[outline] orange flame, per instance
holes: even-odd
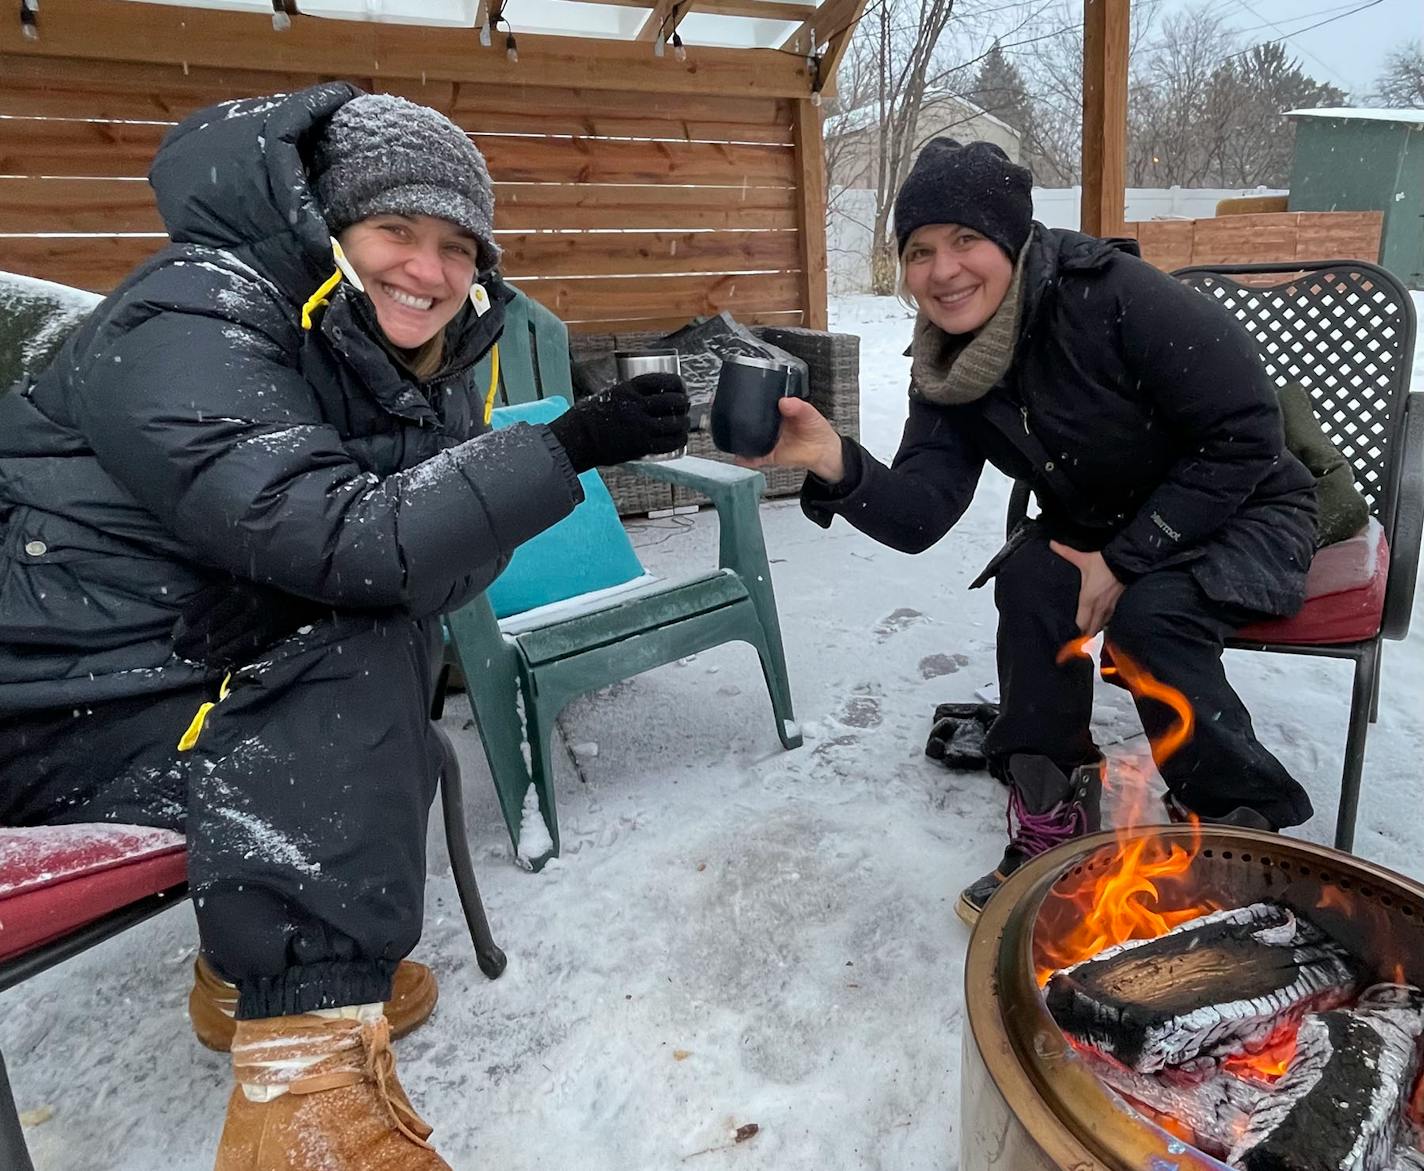
[[[1150,740],[1153,758],[1159,767],[1193,737],[1195,722],[1194,712],[1189,700],[1181,692],[1158,680],[1119,648],[1110,647],[1111,659],[1134,697],[1144,697],[1156,700],[1168,706],[1177,717],[1177,725],[1156,740]]]
[[[1055,659],[1056,665],[1061,665],[1076,657],[1091,658],[1088,649],[1095,636],[1091,635],[1086,635],[1069,641],[1059,651]]]
[[[1038,977],[1045,984],[1052,970],[1078,963],[1109,947],[1128,940],[1155,938],[1176,926],[1218,908],[1203,902],[1176,908],[1162,908],[1162,885],[1187,874],[1200,845],[1199,824],[1193,819],[1191,845],[1167,844],[1159,835],[1138,833],[1139,826],[1152,822],[1145,776],[1135,784],[1123,784],[1117,792],[1118,852],[1105,868],[1085,872],[1059,885],[1060,896],[1072,902],[1077,913],[1063,918],[1071,924],[1052,938],[1040,938]],[[1134,695],[1144,695],[1167,704],[1178,717],[1176,725],[1152,744],[1153,758],[1159,766],[1192,737],[1194,718],[1190,702],[1182,693],[1161,682],[1114,647],[1110,655]],[[1068,642],[1057,655],[1060,665],[1077,656],[1088,656],[1089,635]]]
[[[1044,983],[1052,970],[1081,962],[1109,947],[1128,940],[1154,938],[1215,908],[1209,905],[1170,909],[1159,908],[1161,897],[1157,883],[1182,876],[1189,870],[1199,844],[1195,836],[1190,849],[1167,843],[1155,835],[1128,836],[1121,830],[1119,853],[1101,874],[1084,873],[1076,887],[1063,892],[1082,911],[1073,927],[1063,936],[1042,941],[1040,956],[1047,966],[1039,975]]]
[[[1353,911],[1352,904],[1347,900],[1342,891],[1331,885],[1323,886],[1319,899],[1315,905],[1317,910],[1333,910],[1348,915]]]

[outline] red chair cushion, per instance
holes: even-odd
[[[178,885],[186,881],[186,845],[184,835],[168,830],[113,824],[79,824],[71,825],[0,829],[0,961],[15,957],[145,897]]]
[[[1308,574],[1306,600],[1300,612],[1288,618],[1276,618],[1250,625],[1237,632],[1236,639],[1303,645],[1348,643],[1376,637],[1381,625],[1390,558],[1388,543],[1379,522],[1372,518],[1358,535],[1317,550]]]

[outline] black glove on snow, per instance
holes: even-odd
[[[577,401],[572,408],[547,425],[564,449],[578,474],[595,467],[616,465],[652,454],[670,452],[686,444],[689,428],[689,400],[679,376],[662,372],[639,375],[600,394]]]
[[[174,651],[180,657],[223,670],[252,661],[260,652],[305,625],[311,625],[331,616],[331,607],[253,583],[231,579],[202,588],[184,607],[173,631]]]

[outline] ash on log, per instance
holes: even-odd
[[[1353,1008],[1307,1015],[1300,1026],[1295,1057],[1275,1087],[1254,1109],[1242,1139],[1231,1151],[1227,1160],[1245,1171],[1385,1171],[1392,1166],[1409,1166],[1405,1151],[1396,1151],[1404,1127],[1404,1109],[1418,1066],[1419,1039],[1424,1030],[1424,994],[1412,986],[1389,984],[1370,988]]]
[[[1078,1053],[1097,1078],[1131,1103],[1185,1125],[1194,1133],[1196,1147],[1216,1157],[1224,1157],[1243,1136],[1253,1111],[1269,1091],[1264,1087],[1227,1073],[1216,1073],[1202,1079],[1175,1079],[1167,1075],[1137,1073],[1088,1049],[1078,1049]]]
[[[1313,924],[1282,904],[1264,902],[1212,913],[1187,922],[1154,939],[1124,942],[1052,975],[1045,990],[1047,1007],[1060,1027],[1073,1038],[1111,1056],[1139,1073],[1172,1067],[1207,1068],[1215,1059],[1263,1045],[1277,1028],[1311,1010],[1330,1008],[1348,999],[1357,982],[1358,961]]]

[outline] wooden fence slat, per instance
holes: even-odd
[[[566,322],[609,321],[654,317],[686,321],[695,315],[712,315],[727,309],[739,318],[755,311],[798,311],[800,278],[795,272],[706,277],[686,276],[610,277],[598,279],[524,279],[517,282],[522,291],[539,300]]]
[[[801,266],[797,232],[723,231],[675,233],[661,232],[550,233],[502,235],[498,241],[504,250],[504,269],[511,278],[557,276],[583,276],[745,271],[794,270]]]
[[[1294,258],[1298,230],[1295,215],[1253,214],[1195,219],[1191,263],[1198,264],[1244,263]]]
[[[693,187],[572,184],[512,184],[495,182],[496,223],[498,230],[709,228],[786,229],[798,227],[794,188]]]
[[[786,98],[736,96],[729,94],[705,95],[690,104],[685,95],[582,88],[556,85],[493,86],[461,81],[457,85],[452,114],[458,122],[485,113],[512,114],[529,113],[543,116],[582,115],[611,118],[626,117],[662,119],[681,122],[694,112],[697,120],[786,127],[789,133],[792,121],[791,102]]]
[[[83,237],[16,237],[0,238],[0,270],[10,271],[106,294],[137,265],[168,242],[166,237],[87,236]]]
[[[0,175],[144,176],[168,126],[152,124],[67,121],[0,118]]]
[[[1292,262],[1298,260],[1360,259],[1378,262],[1382,212],[1283,213],[1246,214],[1173,221],[1143,221],[1127,226],[1141,242],[1144,259],[1166,271],[1192,264],[1235,264]]]
[[[588,113],[546,114],[534,111],[502,113],[460,114],[455,119],[465,130],[478,138],[481,134],[535,134],[613,139],[643,139],[715,143],[756,143],[790,146],[791,132],[781,126],[750,123],[713,122],[702,119],[637,118],[630,116],[599,115]]]
[[[686,325],[688,319],[675,317],[659,317],[573,322],[568,324],[572,333],[642,332],[670,333]],[[789,311],[745,311],[739,314],[737,320],[743,324],[760,325],[799,326],[804,325],[804,316],[799,310]]]
[[[1170,270],[1190,264],[1192,259],[1193,220],[1176,221],[1139,221],[1137,227],[1137,236],[1144,259],[1159,268]]]
[[[1345,212],[1311,213],[1298,213],[1299,226],[1294,256],[1286,258],[1305,260],[1360,259],[1379,262],[1383,216],[1381,212]]]
[[[201,107],[234,98],[262,96],[281,91],[289,92],[332,79],[348,80],[367,90],[371,90],[371,69],[324,73],[299,68],[292,70],[233,68],[225,64],[206,66],[171,56],[157,60],[126,60],[87,54],[80,56],[33,55],[10,51],[10,42],[0,38],[0,103],[8,99],[4,95],[60,93],[76,90],[105,95],[116,102],[141,101],[145,110],[155,103],[176,120]]]
[[[0,177],[0,232],[100,232],[163,232],[164,227],[156,208],[152,190],[146,182],[134,180],[9,178]]]
[[[790,148],[752,145],[732,145],[674,142],[631,142],[569,138],[532,138],[488,136],[476,139],[492,172],[504,181],[596,183],[665,183],[712,182],[731,185],[795,186],[796,178],[794,155]]]

